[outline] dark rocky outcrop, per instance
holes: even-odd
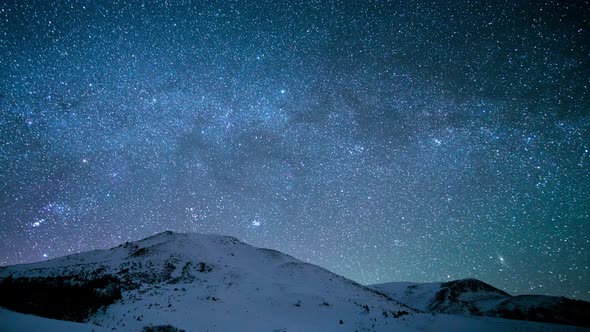
[[[29,278],[21,277],[17,278],[7,277],[0,282],[0,306],[19,312],[32,314],[44,317],[71,321],[84,322],[88,316],[100,309],[113,303],[121,298],[121,289],[117,278],[110,276],[105,276],[92,279],[73,277],[41,277]]]

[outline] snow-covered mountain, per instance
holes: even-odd
[[[123,331],[334,331],[438,331],[442,330],[469,331],[477,329],[483,331],[540,330],[549,328],[544,324],[491,318],[425,314],[411,308],[376,290],[359,284],[321,268],[301,261],[277,251],[253,247],[228,236],[164,232],[137,242],[127,243],[109,250],[87,252],[33,264],[0,267],[0,306],[14,311],[0,310],[0,330],[24,332],[32,320],[42,325],[39,330],[58,330],[61,323],[64,329],[105,329]],[[83,326],[13,312],[17,311],[45,317],[87,323]],[[551,325],[550,330],[574,331],[573,326]]]
[[[562,297],[535,295],[525,295],[513,296],[486,283],[476,279],[465,279],[441,283],[428,283],[424,284],[412,283],[389,283],[374,285],[372,287],[405,304],[420,311],[436,313],[468,315],[496,317],[512,319],[535,321],[583,326],[590,327],[590,319],[588,315],[590,311],[590,303],[583,301],[569,299]]]

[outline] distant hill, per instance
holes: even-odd
[[[590,323],[590,303],[584,301],[568,299],[563,297],[557,297],[537,295],[525,295],[513,296],[488,284],[476,279],[464,279],[441,283],[429,283],[425,284],[409,283],[389,283],[374,285],[372,287],[411,307],[425,312],[451,314],[483,316],[573,325],[589,327]]]

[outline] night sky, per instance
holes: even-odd
[[[166,230],[228,234],[254,245],[277,249],[363,283],[398,281],[428,282],[475,277],[512,293],[551,294],[590,300],[590,5],[588,1],[237,1],[16,1],[3,1],[0,7],[0,265],[33,262],[87,250],[107,248]]]

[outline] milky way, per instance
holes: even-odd
[[[589,1],[495,1],[482,3],[477,1],[242,1],[114,1],[3,1],[0,5],[0,265],[27,263],[92,249],[106,248],[166,230],[229,234],[255,245],[277,249],[363,283],[395,281],[436,281],[475,277],[513,293],[547,294],[590,299],[590,81]]]

